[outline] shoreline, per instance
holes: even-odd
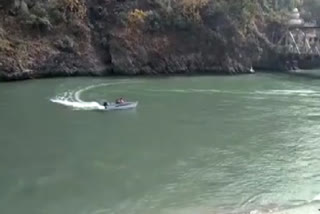
[[[102,71],[98,72],[86,71],[80,71],[72,73],[65,72],[49,73],[33,73],[23,72],[15,73],[11,75],[6,75],[0,74],[0,83],[8,83],[26,81],[46,79],[66,78],[85,77],[101,78],[105,77],[118,78],[147,78],[159,78],[182,77],[186,77],[209,76],[229,76],[254,75],[258,73],[265,73],[285,75],[295,77],[300,77],[314,79],[320,79],[320,68],[318,69],[314,69],[306,70],[300,69],[288,71],[284,71],[268,69],[255,69],[254,68],[255,72],[238,72],[234,73],[218,71],[214,70],[206,71],[182,72],[171,73],[165,73],[133,74],[127,73],[129,74],[116,74],[108,72]]]
[[[277,71],[261,69],[262,70],[257,70],[253,73],[230,73],[224,72],[226,73],[210,72],[202,72],[180,73],[170,73],[148,74],[96,74],[88,72],[87,73],[67,74],[47,75],[39,75],[35,77],[22,74],[18,77],[16,76],[13,78],[4,78],[0,76],[0,83],[13,83],[17,82],[37,80],[50,79],[55,79],[74,78],[78,77],[107,78],[109,77],[114,78],[127,78],[129,77],[133,79],[136,78],[157,78],[162,79],[160,78],[183,77],[188,77],[211,76],[221,76],[230,77],[246,75],[254,75],[260,73],[272,74],[287,75],[285,76],[300,77],[314,79],[320,79],[320,69],[318,74],[308,73],[312,70],[308,70],[306,73],[299,71]],[[318,69],[314,69],[315,72]]]
[[[205,71],[183,72],[158,73],[140,74],[142,73],[136,74],[129,74],[131,73],[126,74],[120,73],[117,74],[104,71],[100,72],[84,71],[80,71],[72,73],[65,72],[49,73],[21,72],[10,74],[5,75],[0,73],[0,82],[16,82],[32,80],[41,79],[63,78],[78,77],[126,77],[135,78],[144,77],[157,78],[176,77],[181,76],[186,77],[191,76],[189,77],[198,76],[229,76],[248,75],[252,75],[256,73],[246,72],[239,72],[233,73],[222,71],[211,70],[209,71]],[[258,72],[262,72],[264,70],[257,70]]]

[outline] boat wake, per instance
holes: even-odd
[[[320,92],[319,91],[309,90],[266,90],[264,91],[255,91],[256,94],[269,95],[286,95],[303,96],[319,96],[320,94]]]
[[[52,102],[60,104],[66,106],[74,108],[76,110],[102,110],[105,108],[97,102],[80,102],[74,101],[68,97],[60,97],[58,98],[51,99]]]
[[[320,204],[320,194],[316,196],[311,200],[310,201],[306,201],[303,203],[299,205],[294,206],[290,208],[282,209],[279,208],[271,209],[267,211],[256,210],[252,210],[249,214],[319,214]]]
[[[267,90],[247,91],[237,91],[227,90],[207,89],[199,89],[190,88],[186,89],[148,89],[147,91],[151,92],[162,93],[196,93],[211,94],[218,93],[248,95],[255,95],[276,96],[291,96],[312,97],[314,96],[319,97],[320,95],[320,91],[308,90]]]
[[[57,96],[54,98],[50,99],[51,102],[73,108],[75,110],[105,110],[105,107],[99,103],[95,101],[85,101],[81,99],[81,95],[85,92],[96,88],[116,85],[123,84],[127,84],[130,82],[118,82],[114,83],[106,83],[95,85],[91,85],[87,87],[79,89],[80,90],[74,91],[69,91]]]

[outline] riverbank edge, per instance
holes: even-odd
[[[185,71],[177,71],[168,73],[162,72],[164,73],[140,73],[136,74],[128,73],[113,73],[112,69],[105,69],[100,71],[86,70],[76,70],[72,72],[63,71],[55,72],[42,72],[30,71],[30,70],[22,72],[6,73],[0,73],[0,82],[15,82],[31,80],[40,79],[62,78],[77,77],[129,77],[133,78],[138,77],[164,77],[187,76],[202,76],[206,75],[215,76],[224,76],[245,75],[254,74],[255,72],[246,71],[242,71],[230,72],[220,69],[212,69],[197,71],[199,70],[189,71],[191,70]],[[263,72],[265,69],[258,69],[257,72]]]

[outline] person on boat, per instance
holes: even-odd
[[[108,102],[103,102],[103,105],[106,109],[108,105]]]
[[[124,103],[124,99],[122,98],[120,98],[116,100],[116,104],[120,104]]]

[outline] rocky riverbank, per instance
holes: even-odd
[[[263,50],[272,51],[270,43],[265,35],[269,25],[274,21],[267,15],[272,12],[263,7],[262,3],[243,0],[232,2],[225,0],[218,1],[202,0],[162,1],[134,0],[86,0],[39,0],[4,0],[1,6],[0,23],[0,80],[15,80],[46,77],[91,75],[95,76],[118,75],[137,75],[207,73],[222,74],[249,73],[252,65],[262,57]]]

